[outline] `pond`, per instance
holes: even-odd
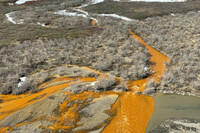
[[[198,97],[191,96],[187,96],[171,94],[164,94],[158,93],[160,94],[156,94],[153,98],[154,98],[154,112],[149,122],[147,127],[146,132],[148,132],[152,130],[166,120],[172,118],[183,118],[196,119],[200,119],[200,114],[199,116],[200,108],[200,98]]]

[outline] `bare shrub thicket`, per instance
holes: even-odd
[[[90,20],[89,18],[79,17],[57,15],[53,13],[57,12],[56,11],[68,9],[72,11],[71,8],[74,7],[79,6],[85,3],[85,1],[83,0],[64,0],[60,1],[53,1],[42,4],[35,6],[29,6],[25,9],[14,11],[11,15],[14,21],[18,22],[22,22],[25,24],[30,24],[37,25],[38,23],[46,25],[50,25],[53,27],[69,27],[76,26],[81,27],[86,26],[90,24]]]
[[[77,38],[69,40],[63,39],[55,39],[51,40],[45,39],[40,39],[33,41],[25,41],[14,46],[1,47],[0,52],[0,57],[1,55],[0,66],[1,79],[0,83],[1,89],[1,93],[16,93],[18,94],[26,90],[17,87],[17,82],[18,84],[20,76],[27,76],[32,73],[36,73],[43,69],[47,70],[64,64],[70,64],[82,66],[88,66],[95,69],[112,74],[119,77],[122,77],[126,80],[136,80],[145,77],[149,74],[149,71],[143,68],[148,67],[149,56],[147,51],[145,47],[139,44],[132,39],[129,35],[128,31],[127,26],[115,25],[107,25],[107,28],[105,28],[100,32],[88,37]],[[30,81],[33,82],[33,86],[35,81]],[[23,83],[21,87],[23,87]],[[30,87],[26,89],[30,89]]]
[[[97,83],[95,84],[95,88],[96,90],[105,91],[110,90],[114,87],[113,86],[115,87],[116,83],[117,85],[115,78],[116,77],[110,76],[103,76],[105,77],[100,77],[97,79]]]
[[[190,12],[186,14],[175,14],[175,16],[169,16],[150,18],[146,19],[143,25],[138,24],[137,26],[134,26],[134,30],[138,33],[141,33],[142,37],[147,41],[147,43],[151,45],[158,50],[170,57],[170,63],[166,66],[168,66],[168,70],[165,75],[160,85],[160,89],[175,90],[184,90],[186,91],[199,90],[200,86],[200,28],[200,12]]]

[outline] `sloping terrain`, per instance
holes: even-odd
[[[0,76],[0,132],[4,133],[11,132],[16,133],[20,132],[27,133],[33,132],[37,133],[48,132],[100,132],[104,133],[117,132],[130,132],[138,133],[145,132],[149,121],[154,111],[154,98],[143,94],[152,95],[159,91],[166,93],[173,93],[199,96],[199,32],[200,12],[196,11],[200,9],[198,0],[174,3],[138,2],[118,2],[98,0],[48,0],[28,1],[2,0],[0,4]],[[198,132],[198,120],[192,120],[188,118],[182,119],[173,118],[168,120],[153,130],[151,132],[189,131]]]

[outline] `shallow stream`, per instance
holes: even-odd
[[[200,98],[192,96],[187,96],[171,94],[164,94],[158,93],[160,94],[157,94],[153,97],[154,101],[154,112],[151,117],[147,127],[146,132],[148,132],[152,130],[166,120],[172,118],[183,118],[196,119],[200,119],[200,114],[199,116],[200,110]]]

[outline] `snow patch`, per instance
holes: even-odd
[[[73,10],[84,14],[87,15],[89,15],[89,13],[83,10],[77,8],[73,8]]]
[[[97,14],[97,16],[101,16],[110,17],[118,18],[126,21],[132,21],[132,19],[122,16],[115,14]]]
[[[87,15],[84,14],[80,14],[72,12],[67,12],[67,10],[61,10],[54,13],[55,14],[68,16],[78,16],[82,17],[87,18]]]
[[[103,0],[93,0],[91,1],[93,5],[94,4],[100,3],[105,1]]]
[[[90,5],[98,4],[99,3],[104,2],[104,0],[91,0],[88,4],[84,4],[81,6],[77,8],[79,8],[86,7]]]
[[[19,88],[26,79],[26,77],[20,77],[20,83],[19,81],[18,86]]]
[[[15,4],[13,3],[8,3],[8,5],[12,6],[13,5]]]
[[[45,24],[41,24],[40,22],[37,22],[37,24],[43,27],[45,27]]]
[[[91,85],[92,86],[94,86],[96,82],[92,82]]]
[[[147,71],[148,69],[148,67],[144,67],[144,70]]]
[[[98,82],[96,81],[94,82],[93,82],[85,86],[93,86]]]
[[[98,20],[92,17],[89,18],[97,22],[95,23],[98,23]]]
[[[7,17],[8,21],[9,21],[14,24],[22,24],[23,23],[21,19],[21,22],[18,22],[14,21],[12,17],[10,16],[14,13],[16,12],[11,12],[4,15]]]
[[[25,2],[32,1],[38,1],[36,0],[19,0],[14,3],[19,5],[20,4],[24,4]]]
[[[129,0],[132,2],[186,2],[188,0]],[[116,1],[118,0],[114,0]]]
[[[87,16],[89,15],[88,12],[86,12],[80,9],[73,9],[79,12],[84,13],[84,14],[77,13],[73,12],[69,12],[66,10],[61,10],[54,13],[55,14],[67,16],[77,16],[91,19],[97,22],[98,24],[98,22],[95,18]]]

